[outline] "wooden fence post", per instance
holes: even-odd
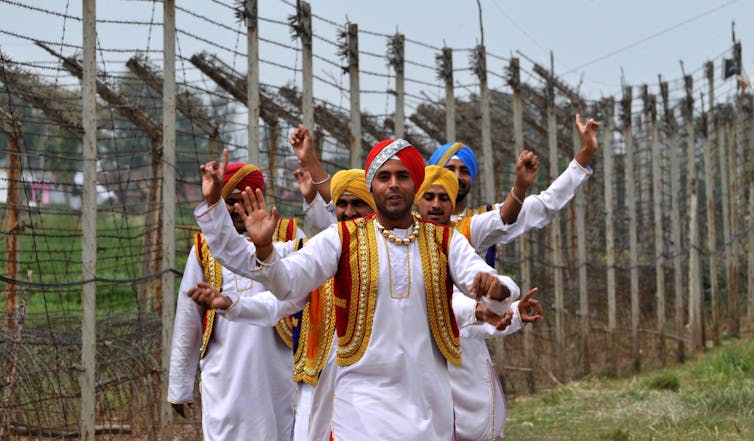
[[[574,198],[575,221],[577,256],[576,261],[578,269],[578,281],[579,305],[577,314],[579,322],[579,339],[577,351],[579,359],[578,366],[578,375],[584,377],[592,371],[589,356],[589,313],[587,272],[588,268],[586,244],[587,240],[586,225],[586,202],[585,187],[590,184],[587,182],[576,194]],[[580,151],[582,144],[581,137],[574,123],[572,130],[574,153]],[[579,107],[583,110],[582,101],[573,102],[575,108]]]
[[[168,376],[170,365],[170,349],[172,344],[173,326],[175,318],[175,253],[176,161],[176,124],[175,31],[175,0],[163,0],[163,90],[162,94],[163,104],[163,115],[162,138],[163,143],[162,158],[163,177],[162,192],[162,235],[161,284],[162,288],[161,343],[160,361],[161,365],[160,386],[160,428],[161,438],[166,440],[173,436],[171,428],[173,412],[171,404],[167,402],[168,384]]]
[[[714,188],[713,153],[718,141],[715,120],[716,122],[714,87],[714,67],[713,62],[709,61],[705,64],[705,74],[708,82],[709,98],[709,111],[706,121],[706,136],[704,146],[704,164],[707,216],[707,234],[706,251],[709,257],[709,275],[712,336],[715,346],[719,346],[719,319],[718,304],[719,300],[718,281],[718,261],[716,239],[716,222]]]
[[[453,77],[453,71],[452,48],[444,47],[441,55],[437,56],[439,66],[438,73],[445,84],[445,108],[446,142],[452,142],[456,140],[455,113],[455,105]]]
[[[396,98],[395,102],[394,125],[395,138],[403,138],[405,134],[405,58],[404,54],[405,48],[405,39],[404,35],[400,33],[396,33],[390,42],[389,47],[389,62],[393,67],[395,71],[395,92]]]
[[[677,130],[677,125],[674,113],[669,102],[667,82],[663,82],[660,77],[660,88],[663,101],[666,133],[671,172],[671,186],[670,190],[671,202],[671,256],[673,264],[674,284],[675,295],[674,300],[675,332],[679,338],[677,344],[677,360],[682,363],[685,359],[685,346],[682,336],[684,336],[684,292],[682,268],[681,241],[680,214],[680,167],[678,155]]]
[[[659,149],[658,128],[657,120],[656,99],[655,95],[649,94],[647,85],[643,85],[642,92],[644,104],[643,112],[649,120],[650,139],[652,156],[652,183],[654,235],[656,285],[657,330],[659,335],[658,346],[658,355],[663,367],[666,363],[665,318],[666,317],[665,304],[665,262],[663,216],[662,202],[663,198],[662,183],[662,156]]]
[[[12,281],[18,280],[19,239],[18,234],[20,230],[19,220],[19,206],[20,180],[22,179],[21,160],[22,127],[13,113],[9,113],[2,109],[2,102],[0,102],[0,128],[8,137],[8,162],[6,212],[6,277]],[[5,328],[8,332],[17,328],[17,285],[11,282],[6,284],[6,296],[5,303],[6,323]]]
[[[473,66],[472,67],[478,78],[480,83],[480,97],[482,152],[482,171],[483,185],[482,202],[494,202],[496,199],[494,173],[494,158],[492,150],[490,119],[489,94],[488,89],[486,63],[486,49],[484,45],[477,45],[474,52]]]
[[[364,163],[362,158],[363,152],[361,134],[360,90],[359,81],[359,64],[358,41],[358,25],[354,23],[348,24],[347,37],[347,57],[349,65],[350,108],[350,119],[351,141],[350,146],[351,168],[364,168]]]
[[[82,89],[82,102],[84,135],[82,141],[83,149],[83,171],[84,177],[82,199],[82,278],[83,282],[81,303],[82,311],[81,334],[82,332],[80,385],[81,391],[79,427],[81,441],[95,441],[96,351],[96,264],[97,260],[96,185],[97,180],[96,169],[97,156],[96,69],[96,0],[84,0],[82,7],[83,62]]]
[[[618,376],[617,354],[616,317],[616,279],[615,275],[616,257],[614,231],[614,212],[615,208],[614,185],[613,141],[612,137],[613,127],[613,114],[614,102],[612,98],[602,101],[604,126],[601,131],[602,140],[601,140],[604,164],[605,231],[607,263],[607,292],[608,314],[607,343],[611,349],[608,356],[608,371],[613,378]]]
[[[255,165],[259,166],[260,156],[259,152],[260,144],[259,127],[260,107],[259,84],[259,51],[258,8],[258,4],[257,0],[245,0],[245,11],[244,16],[246,20],[247,30],[247,97],[248,119],[248,162]]]
[[[695,143],[695,130],[693,116],[693,81],[691,75],[685,75],[684,80],[686,99],[683,106],[686,125],[686,141],[687,158],[686,165],[688,200],[687,208],[689,213],[688,226],[689,259],[688,264],[688,304],[689,328],[689,347],[692,352],[703,346],[703,340],[701,316],[702,289],[701,284],[701,264],[699,252],[700,243],[698,219],[698,203]]]
[[[629,242],[630,293],[631,303],[631,356],[633,364],[633,369],[637,372],[641,370],[641,363],[639,329],[640,315],[638,276],[637,214],[635,193],[634,156],[634,146],[632,132],[632,86],[625,86],[623,90],[623,97],[621,101],[621,118],[624,143],[625,158],[626,196]]]
[[[561,224],[557,216],[549,226],[550,232],[551,263],[553,270],[553,283],[555,310],[555,346],[554,351],[557,362],[555,370],[560,381],[566,380],[566,369],[567,363],[564,362],[565,350],[564,305],[564,286]],[[551,71],[547,83],[547,100],[546,98],[549,169],[550,180],[556,179],[560,173],[558,161],[557,128],[556,110],[554,100],[553,72]]]
[[[313,33],[311,11],[311,5],[307,2],[301,1],[297,8],[297,17],[298,31],[302,46],[302,113],[304,126],[314,133],[314,110],[313,87]]]
[[[725,247],[726,255],[730,255],[728,273],[728,283],[729,289],[728,308],[731,335],[736,336],[740,335],[739,288],[739,277],[738,273],[739,267],[735,242],[739,240],[738,233],[738,217],[736,163],[736,146],[735,125],[736,113],[733,105],[727,105],[726,110],[726,124],[725,129],[726,133],[727,177],[728,199],[724,199],[729,205],[729,238],[726,242]]]
[[[716,107],[716,133],[718,153],[718,161],[720,181],[720,204],[722,208],[723,237],[722,250],[725,268],[723,272],[725,279],[726,294],[724,315],[727,322],[729,316],[731,289],[731,279],[732,257],[730,253],[731,231],[729,189],[727,156],[727,146],[729,135],[726,129],[728,125],[727,119],[729,113],[726,106],[721,105]]]

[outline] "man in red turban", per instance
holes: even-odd
[[[177,303],[171,352],[167,398],[178,414],[186,417],[193,401],[197,364],[200,368],[203,438],[208,441],[234,439],[288,441],[293,425],[294,386],[291,381],[292,371],[290,346],[291,333],[286,321],[278,319],[301,310],[301,305],[277,300],[261,284],[237,274],[219,263],[214,256],[219,246],[211,245],[201,233],[195,235],[194,242],[185,266]],[[234,204],[242,200],[242,192],[246,187],[262,192],[265,186],[262,172],[255,165],[236,163],[227,166],[213,207],[230,214],[234,224],[224,239],[230,242],[246,242],[244,222],[233,210]],[[220,310],[195,303],[189,295],[199,285],[232,298],[233,303]],[[293,220],[282,219],[277,230],[280,240],[292,239],[299,235]],[[257,311],[255,326],[233,320],[232,316],[242,314],[244,310]]]

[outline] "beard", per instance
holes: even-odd
[[[456,199],[456,204],[462,203],[467,195],[468,195],[470,191],[470,187],[462,186],[459,185],[458,193]]]

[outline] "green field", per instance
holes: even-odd
[[[595,440],[614,441],[649,440],[754,440],[754,339],[726,340],[722,346],[696,355],[694,359],[685,364],[671,367],[659,371],[643,373],[628,379],[616,380],[590,379],[569,383],[552,390],[531,396],[509,397],[505,440]]]
[[[82,238],[80,218],[70,214],[40,213],[27,213],[21,216],[23,227],[19,235],[18,280],[19,300],[28,291],[27,313],[31,315],[80,311],[81,281],[81,242]],[[137,308],[138,286],[146,281],[141,276],[142,258],[144,254],[144,236],[145,228],[139,217],[119,215],[107,212],[99,212],[97,219],[97,302],[98,313]],[[191,228],[179,228],[176,234],[176,269],[182,272],[190,245]],[[193,218],[179,212],[177,224],[193,226]],[[30,289],[25,289],[23,283],[31,280]],[[4,216],[0,221],[5,222]]]

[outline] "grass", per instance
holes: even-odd
[[[698,358],[683,365],[670,367],[658,372],[641,374],[628,379],[616,380],[594,379],[569,383],[556,389],[531,396],[513,398],[508,401],[508,417],[505,438],[512,440],[602,440],[607,441],[662,440],[754,440],[754,339],[727,340],[723,346],[698,355]]]

